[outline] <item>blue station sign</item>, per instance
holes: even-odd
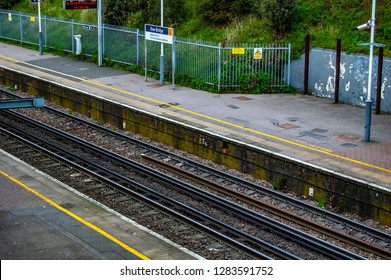
[[[164,43],[173,44],[173,35],[174,31],[173,28],[158,26],[146,24],[145,27],[145,39]]]

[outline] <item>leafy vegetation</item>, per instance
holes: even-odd
[[[248,74],[246,75],[242,75],[239,79],[239,84],[242,91],[246,93],[260,94],[264,93],[268,91],[270,87],[270,81],[267,74],[263,72],[261,72],[255,75]]]
[[[164,0],[164,25],[174,27],[177,36],[217,42],[236,43],[257,43],[290,42],[292,46],[293,57],[298,57],[303,53],[305,35],[310,34],[312,47],[330,48],[334,49],[338,38],[342,39],[342,50],[349,52],[368,53],[368,47],[359,46],[359,43],[369,42],[369,31],[357,31],[356,26],[365,23],[371,16],[372,1],[346,0],[183,0]],[[160,24],[160,0],[103,0],[103,21],[108,24],[123,25],[142,29],[145,23],[154,24]],[[391,57],[391,14],[389,10],[391,0],[378,0],[376,14],[376,42],[387,44],[384,52],[385,56]],[[78,11],[64,10],[62,0],[41,0],[41,13],[48,16],[62,17],[89,22],[96,22],[97,18],[96,10],[84,10]],[[0,0],[0,8],[36,13],[37,5],[31,4],[29,0]]]

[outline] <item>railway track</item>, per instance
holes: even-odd
[[[391,259],[390,244],[391,240],[389,235],[375,229],[352,221],[343,217],[307,204],[293,198],[284,196],[277,192],[262,188],[257,185],[236,177],[224,175],[224,176],[208,168],[206,170],[203,165],[196,169],[194,165],[190,165],[185,162],[164,155],[154,156],[142,155],[145,159],[184,177],[204,185],[220,193],[247,204],[263,210],[272,214],[320,233],[337,239],[386,259]]]
[[[136,141],[119,133],[105,130],[106,140],[113,138],[119,138],[126,150],[131,149],[140,151],[144,160],[153,161],[154,164],[161,165],[182,176],[186,175],[187,179],[201,183],[214,190],[248,205],[265,210],[290,221],[320,232],[325,227],[313,220],[321,219],[327,219],[333,223],[331,227],[323,231],[337,240],[352,244],[360,249],[365,250],[382,258],[390,258],[389,244],[390,236],[380,231],[365,227],[342,217],[286,196],[270,189],[261,187],[233,176],[219,172],[209,167],[149,145],[144,142]],[[224,202],[218,201],[218,196],[214,196],[199,189],[188,189],[190,185],[186,184],[186,192],[192,197],[203,193],[203,197],[199,196],[198,201],[207,201],[212,205],[218,205],[225,213],[241,213],[236,217],[242,221],[251,222],[250,227],[254,227],[258,230],[268,227],[271,232],[290,235],[289,240],[297,242],[303,237],[303,243],[313,240],[311,236],[296,230],[296,237],[291,233],[282,233],[280,225],[268,225],[272,221],[258,220],[260,215],[223,198]],[[357,254],[349,253],[345,250],[336,253],[338,246],[332,246],[331,252],[326,258],[350,259],[363,258]],[[271,258],[302,258],[289,252],[285,256],[272,253]],[[327,247],[327,241],[320,246],[314,244],[319,241],[315,238],[312,245],[304,245],[316,251],[323,246]],[[225,231],[235,240],[245,240],[231,229]],[[169,186],[174,189],[179,193],[184,193],[185,186],[178,182],[178,186]],[[108,196],[119,192],[114,190],[104,191],[101,187],[100,192]],[[175,181],[172,177],[158,179],[166,184]],[[254,251],[260,250],[266,252],[266,250],[259,244],[253,247]],[[259,258],[270,258],[270,252],[261,257],[246,253],[249,256]],[[255,240],[247,239],[243,244],[254,244]],[[270,203],[261,203],[273,200],[277,206],[270,207]],[[145,172],[143,176],[149,177],[156,176]],[[126,201],[126,198],[115,198],[116,201]],[[94,125],[96,130],[102,130],[102,126]],[[287,207],[280,207],[284,204],[289,206],[290,212],[286,211]],[[107,158],[103,161],[114,162],[112,158]],[[85,124],[83,120],[76,120],[86,126],[91,124]],[[232,208],[228,209],[227,203],[231,203]],[[272,250],[275,245],[271,245],[268,250]],[[105,175],[106,179],[114,175]],[[130,169],[125,164],[123,169]],[[66,136],[55,136],[62,139]],[[63,155],[69,153],[62,150]],[[103,171],[93,171],[98,174]],[[254,219],[254,214],[259,217]],[[152,213],[152,209],[146,213]],[[82,150],[88,149],[84,146]],[[89,166],[88,169],[95,170]],[[70,161],[75,162],[75,158]],[[345,232],[350,230],[350,234]],[[214,246],[220,248],[218,244]],[[35,153],[26,153],[32,155]],[[128,160],[123,158],[120,160]],[[99,190],[96,186],[95,190]],[[287,215],[293,213],[294,215]]]
[[[94,196],[100,200],[102,196],[109,199],[123,202],[130,197],[153,208],[143,212],[159,223],[163,220],[168,222],[167,217],[159,217],[164,213],[170,217],[183,222],[200,232],[206,233],[222,242],[226,242],[230,246],[251,257],[266,259],[271,258],[298,259],[302,258],[287,251],[233,226],[156,191],[147,186],[135,182],[136,174],[126,177],[107,169],[96,161],[110,162],[110,165],[126,169],[145,177],[149,180],[156,180],[159,185],[194,196],[192,203],[199,200],[205,205],[207,200],[214,209],[217,204],[220,209],[214,211],[224,210],[227,214],[241,218],[241,223],[245,223],[249,226],[257,226],[257,231],[265,232],[269,231],[273,234],[278,235],[294,241],[303,246],[304,250],[312,249],[322,254],[328,258],[347,259],[355,259],[361,257],[317,239],[267,218],[266,219],[218,197],[214,197],[207,193],[200,193],[199,189],[156,171],[131,161],[57,130],[39,124],[27,118],[7,111],[7,118],[12,114],[12,119],[8,119],[9,123],[5,126],[3,114],[2,130],[3,136],[8,130],[10,135],[18,139],[18,143],[14,144],[10,137],[2,140],[2,148],[20,157],[25,160],[33,157],[35,161],[46,169],[59,171],[67,173],[76,169],[99,180],[100,184],[94,184],[88,188],[87,193],[94,192]],[[38,156],[36,152],[31,151],[28,146],[57,160],[49,164],[49,159]],[[197,240],[204,238],[198,234],[187,236],[191,240]],[[19,118],[18,124],[14,123],[16,118]],[[45,140],[36,135],[44,135]],[[258,250],[266,252],[267,254],[258,252]],[[22,147],[23,142],[28,145]],[[268,227],[266,231],[262,227]]]

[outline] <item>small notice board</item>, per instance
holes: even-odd
[[[262,48],[255,48],[254,51],[254,59],[262,59]]]

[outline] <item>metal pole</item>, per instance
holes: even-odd
[[[160,85],[164,85],[164,43],[161,43],[161,48],[160,65]],[[164,18],[164,2],[165,1],[161,0],[161,24],[162,28],[164,25],[164,21],[163,16]]]
[[[365,120],[364,135],[364,141],[366,142],[370,142],[371,117],[372,109],[371,91],[372,85],[372,77],[373,55],[374,42],[375,26],[375,16],[376,4],[376,0],[372,0],[372,14],[371,18],[369,22],[371,28],[370,43],[369,67],[368,74],[368,87],[367,91],[366,108]]]
[[[176,57],[176,40],[174,34],[174,30],[172,36],[173,36],[172,53],[172,89],[175,89],[175,79]]]
[[[38,13],[39,29],[39,50],[41,56],[43,53],[43,47],[42,32],[41,15],[40,0],[38,0]]]
[[[19,18],[20,18],[19,22],[20,34],[20,42],[22,45],[23,41],[23,23],[22,12],[20,12]],[[10,14],[9,15],[10,17]]]
[[[288,72],[287,70],[288,75],[287,82],[288,86],[290,86],[290,73],[291,69],[290,71],[291,67],[291,43],[289,43],[288,46]]]
[[[218,92],[220,92],[221,76],[221,59],[222,45],[223,44],[219,43],[218,48],[218,71],[217,69],[218,73],[217,72],[218,76],[218,80],[217,84],[218,82],[217,88],[218,86]]]
[[[139,65],[140,63],[140,38],[139,40],[140,33],[138,28],[137,27],[136,38],[136,64]]]
[[[147,47],[146,32],[144,32],[144,55],[145,71],[145,82],[147,82]],[[144,30],[146,30],[146,25],[144,25]]]
[[[98,15],[98,66],[101,66],[102,64],[102,6],[101,4],[102,0],[97,0],[98,13],[97,17]]]

